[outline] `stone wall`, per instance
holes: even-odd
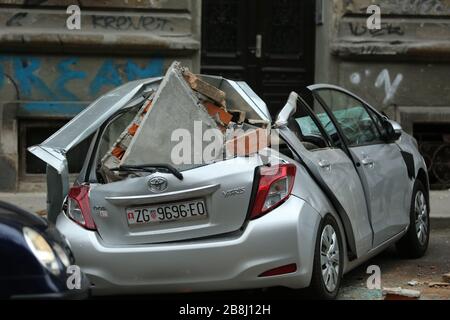
[[[17,190],[19,183],[19,158],[18,127],[21,119],[34,119],[49,121],[71,118],[97,97],[114,87],[131,80],[162,75],[175,58],[195,71],[199,72],[200,26],[200,0],[87,0],[79,1],[63,0],[34,1],[32,6],[28,0],[0,0],[0,190]],[[69,16],[66,12],[67,7],[75,2],[81,7],[81,30],[69,30],[65,24]]]
[[[326,2],[328,6],[328,14],[324,21],[326,25],[318,28],[329,28],[327,34],[318,39],[317,51],[321,51],[321,45],[325,40],[330,42],[327,54],[321,56],[334,66],[326,69],[335,71],[329,73],[319,67],[324,61],[318,61],[317,81],[334,83],[345,87],[364,97],[377,108],[392,112],[394,107],[446,107],[450,105],[450,1],[446,0],[335,0]],[[367,18],[366,9],[371,3],[381,6],[382,22],[380,30],[369,30],[366,25]]]
[[[400,123],[407,132],[414,133],[414,123],[446,124],[450,128],[450,0],[324,0],[324,24],[318,27],[316,49],[316,81],[340,85],[359,95],[375,107],[385,112]],[[366,23],[369,16],[366,12],[368,5],[377,4],[381,9],[381,30],[368,30]],[[448,133],[442,133],[442,144],[448,144],[450,129]],[[432,165],[435,148],[428,156]],[[436,135],[440,134],[441,126],[436,126]]]

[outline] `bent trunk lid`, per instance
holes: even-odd
[[[50,222],[54,221],[61,208],[63,200],[67,194],[69,186],[69,176],[66,153],[83,141],[96,131],[110,116],[125,106],[133,99],[144,93],[152,87],[157,85],[161,78],[152,78],[129,82],[119,87],[100,97],[92,103],[84,110],[41,144],[29,147],[28,151],[47,163],[47,209]]]

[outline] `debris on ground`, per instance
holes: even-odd
[[[450,288],[450,283],[444,282],[430,282],[428,285],[429,287],[434,288]]]
[[[415,300],[419,299],[421,294],[420,291],[408,289],[404,289],[400,287],[395,287],[397,288],[383,288],[382,295],[383,293],[384,299],[385,300]]]
[[[412,280],[408,282],[408,285],[411,286],[417,286],[419,284],[418,281],[414,280]]]
[[[442,278],[443,282],[450,283],[450,273],[447,273],[443,275],[442,274]]]
[[[215,129],[221,136],[218,145],[214,144],[215,152],[213,158],[206,160],[210,163],[235,156],[248,156],[270,146],[270,123],[263,119],[251,115],[251,109],[243,98],[239,99],[240,94],[233,87],[222,84],[224,81],[218,83],[220,87],[215,86],[181,66],[178,62],[174,62],[170,67],[156,90],[147,94],[146,99],[133,120],[101,159],[99,172],[103,175],[105,182],[113,182],[127,178],[130,172],[120,170],[121,167],[155,164],[167,164],[179,169],[185,170],[194,168],[204,164],[203,154],[198,154],[198,149],[205,150],[212,142],[203,140],[203,133],[210,129]],[[191,163],[173,163],[173,144],[173,133],[182,131],[190,134],[193,139],[189,143],[194,154]],[[195,136],[200,131],[201,137]]]
[[[45,210],[40,210],[36,211],[36,214],[42,217],[46,217],[47,215],[47,210],[43,209]]]

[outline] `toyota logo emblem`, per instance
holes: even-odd
[[[162,192],[167,189],[168,185],[168,180],[162,177],[153,177],[148,181],[148,185],[151,191],[156,192]]]

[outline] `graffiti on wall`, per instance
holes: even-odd
[[[91,16],[92,22],[92,27],[108,30],[118,30],[120,31],[129,30],[162,31],[173,31],[175,27],[171,26],[171,22],[172,23],[169,19],[157,17],[147,16],[132,17],[130,16],[113,16],[97,15],[95,16]]]
[[[448,9],[446,5],[440,0],[391,0],[391,2],[386,5],[390,10],[390,6],[391,7],[400,9],[403,12],[409,12],[413,11],[418,14],[436,14],[444,12]]]
[[[379,88],[383,89],[384,93],[384,97],[383,104],[385,105],[392,101],[396,94],[400,85],[403,80],[403,74],[399,73],[393,78],[392,78],[388,69],[384,69],[380,72],[379,72],[373,85],[375,88]],[[362,83],[366,78],[369,79],[371,75],[372,71],[368,69],[363,72],[353,72],[350,76],[350,82],[354,85],[358,85]]]
[[[385,14],[407,14],[428,15],[432,15],[447,14],[450,8],[447,1],[439,0],[384,0],[381,5],[382,13]],[[357,0],[346,0],[346,4],[348,9],[357,12],[366,13],[368,7],[366,3],[375,1],[363,0],[365,1]],[[380,3],[382,1],[377,1]]]
[[[66,57],[50,58],[35,56],[12,56],[0,55],[0,92],[4,87],[7,79],[13,83],[18,95],[17,100],[30,101],[52,101],[47,104],[47,108],[54,108],[51,102],[60,101],[91,101],[106,91],[129,81],[163,75],[163,58],[135,59],[93,58],[89,59],[77,57]],[[40,108],[45,108],[45,104],[39,103]]]
[[[370,29],[363,23],[353,22],[349,22],[349,27],[350,31],[353,36],[363,36],[368,35],[374,37],[393,35],[404,36],[405,32],[404,28],[400,25],[391,23],[381,23],[379,29]]]

